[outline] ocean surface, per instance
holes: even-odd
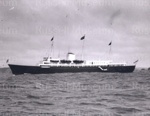
[[[9,69],[0,69],[0,116],[150,116],[150,71],[146,70],[136,70],[132,73],[75,73],[53,74],[41,74],[37,75],[27,74],[14,76]]]

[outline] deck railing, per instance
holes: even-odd
[[[110,67],[117,66],[125,66],[125,64],[38,64],[41,66],[55,67],[89,67],[102,66],[112,66]]]

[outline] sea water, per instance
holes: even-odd
[[[146,70],[136,70],[132,73],[73,73],[51,74],[40,74],[36,75],[30,74],[18,75],[14,76],[9,69],[0,69],[0,116],[150,116],[150,71]]]

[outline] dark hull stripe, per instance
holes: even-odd
[[[26,73],[35,74],[42,74],[57,73],[69,73],[84,72],[117,72],[126,73],[133,72],[135,68],[135,66],[134,65],[128,66],[102,66],[100,67],[96,66],[88,67],[90,66],[86,67],[88,66],[80,67],[69,67],[71,66],[63,67],[53,67],[55,66],[48,68],[43,68],[39,66],[29,66],[19,65],[9,64],[9,66],[13,74],[22,74]]]

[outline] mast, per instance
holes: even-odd
[[[51,48],[50,57],[52,57],[53,53],[53,49],[54,45],[53,47],[54,41],[54,37],[52,37],[51,42]]]
[[[82,40],[82,55],[81,56],[83,61],[83,58],[84,46],[85,34],[83,37],[82,36],[80,40]]]
[[[109,56],[111,53],[111,49],[112,41],[108,44],[110,48],[109,51]]]

